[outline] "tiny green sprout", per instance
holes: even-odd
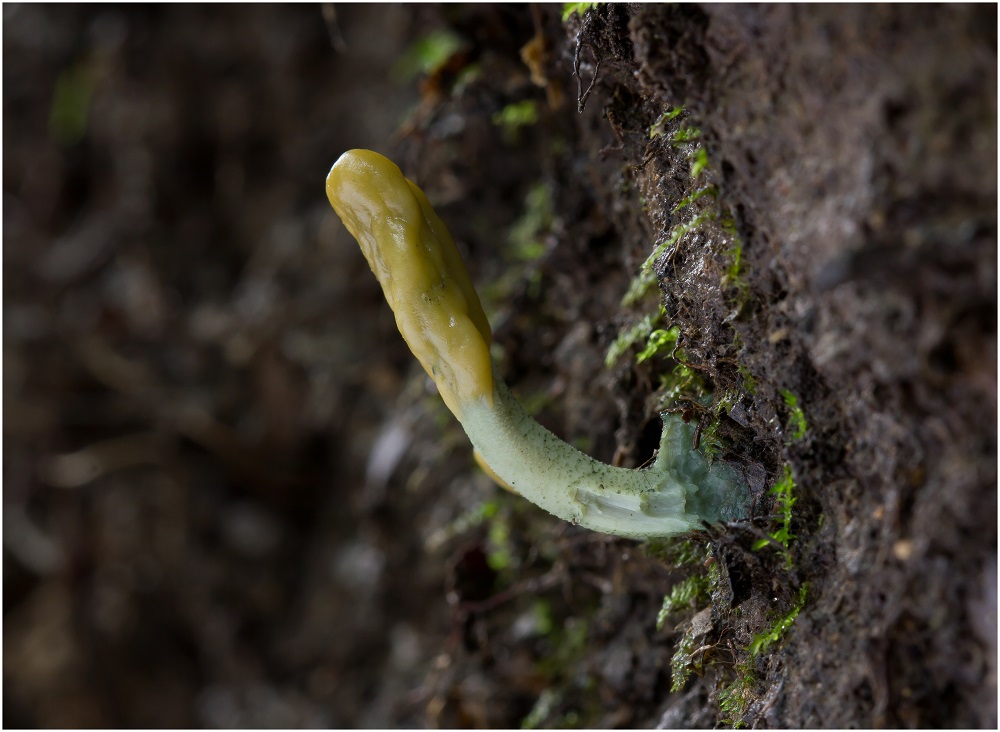
[[[712,555],[708,546],[696,547],[692,541],[685,544],[675,544],[666,546],[667,552],[679,552],[684,558],[684,563],[697,562],[696,575],[672,588],[671,594],[666,597],[657,618],[657,630],[661,629],[670,613],[704,604],[719,592],[722,582],[721,571],[717,562],[709,564],[707,573],[704,569],[704,560]],[[675,652],[671,659],[671,692],[680,691],[687,682],[696,666],[695,654],[700,650],[705,652],[700,640],[711,627],[711,610],[707,607],[683,623],[683,630]]]
[[[689,398],[699,399],[707,395],[707,391],[703,381],[698,373],[685,364],[679,363],[668,373],[660,376],[658,388],[660,408],[668,408],[672,406],[683,396]]]
[[[676,146],[692,142],[700,137],[700,129],[696,127],[682,127],[671,137],[671,144]]]
[[[740,313],[750,298],[749,286],[743,275],[743,266],[742,257],[743,249],[741,240],[735,232],[735,227],[730,216],[726,215],[721,221],[723,228],[734,235],[734,244],[727,253],[730,263],[722,280],[722,285],[735,289],[731,303],[734,309],[734,315]]]
[[[796,485],[790,465],[786,464],[781,478],[770,491],[775,498],[779,527],[776,531],[770,534],[770,539],[758,539],[753,545],[753,549],[757,550],[770,544],[772,539],[780,544],[787,552],[791,541],[796,536],[791,532],[792,510],[797,498],[793,495]],[[787,561],[791,566],[791,556],[789,552]]]
[[[720,689],[716,697],[718,702],[723,724],[735,728],[745,727],[744,719],[752,703],[757,697],[755,690],[758,681],[754,670],[756,659],[766,650],[780,641],[791,627],[805,604],[808,590],[807,584],[803,584],[799,590],[795,604],[789,612],[776,620],[763,631],[754,635],[747,649],[747,654],[735,667],[735,677],[731,682]]]
[[[683,113],[684,109],[683,106],[669,109],[661,115],[659,119],[650,127],[649,137],[651,140],[663,136],[666,123],[673,120]]]
[[[565,23],[572,15],[577,14],[582,17],[590,10],[602,4],[598,2],[571,2],[563,4],[562,21]]]
[[[732,282],[738,279],[741,273],[742,265],[742,246],[738,244],[731,249],[729,253],[731,260],[730,266],[727,270],[726,277],[727,282]]]
[[[722,416],[731,412],[741,397],[737,390],[726,390],[715,402],[713,409],[713,418],[707,428],[702,432],[701,441],[702,448],[707,457],[714,459],[723,449],[723,441],[718,435]]]
[[[677,213],[682,209],[698,200],[705,195],[711,195],[714,199],[718,194],[718,188],[713,185],[709,185],[695,191],[685,198],[672,209],[670,213]]]
[[[634,305],[642,299],[656,281],[656,277],[655,272],[651,269],[641,269],[638,275],[632,279],[626,292],[621,301],[622,307],[629,307]]]
[[[808,424],[798,398],[795,394],[786,389],[782,389],[781,394],[790,411],[789,422],[789,426],[793,442],[802,439],[805,435],[808,428]]]
[[[714,219],[717,214],[713,211],[704,211],[685,223],[677,225],[671,232],[669,237],[654,248],[653,252],[649,255],[642,265],[642,269],[647,270],[651,270],[655,262],[669,247],[673,245],[682,237],[688,233],[697,229],[704,221]]]
[[[697,229],[704,221],[713,219],[717,216],[714,211],[706,210],[687,222],[676,225],[671,231],[667,238],[655,246],[652,252],[642,264],[639,273],[631,282],[628,289],[621,302],[623,307],[631,306],[641,299],[656,280],[654,265],[657,259],[670,247],[688,233]]]
[[[698,148],[692,157],[691,174],[691,178],[698,178],[703,171],[709,164],[708,154],[704,146],[699,146]]]
[[[649,334],[653,327],[662,316],[663,312],[662,307],[658,312],[648,314],[635,324],[624,330],[616,337],[609,348],[605,357],[605,367],[611,369],[628,349],[633,345]]]
[[[719,219],[719,224],[726,232],[738,237],[738,227],[735,217],[730,210],[726,209],[721,212]]]
[[[792,625],[806,602],[808,588],[807,584],[803,584],[799,590],[795,605],[790,612],[776,621],[766,630],[754,636],[748,648],[751,658],[757,656],[773,644],[778,642]]]
[[[639,274],[631,281],[628,289],[621,302],[623,307],[631,306],[641,299],[656,280],[654,265],[657,259],[670,247],[687,234],[695,230],[704,222],[715,218],[717,214],[713,211],[707,209],[687,222],[679,224],[672,229],[668,237],[654,247],[653,251],[641,265]]]
[[[676,650],[671,659],[671,685],[670,689],[671,693],[681,691],[691,676],[694,663],[693,655],[697,649],[696,640],[689,629],[683,633]]]
[[[701,602],[707,601],[708,597],[709,584],[706,575],[697,574],[689,577],[673,586],[670,593],[664,597],[663,603],[656,620],[656,626],[657,632],[662,629],[669,615],[685,609],[689,609]]]
[[[646,346],[636,357],[637,363],[642,363],[652,358],[662,351],[673,348],[676,344],[679,336],[679,330],[676,325],[668,329],[659,329],[655,330],[649,335]]]

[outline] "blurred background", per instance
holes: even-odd
[[[416,86],[391,73],[404,47],[420,32],[414,12],[398,7],[5,6],[4,17],[4,726],[240,726],[335,725],[355,722],[374,681],[351,666],[385,655],[394,633],[404,648],[419,646],[414,625],[386,626],[369,605],[385,558],[348,508],[362,481],[378,391],[398,390],[399,373],[377,364],[377,336],[391,337],[392,321],[376,305],[364,263],[347,247],[322,190],[325,173],[343,148],[384,146],[417,99]]]
[[[530,187],[539,144],[568,146],[574,132],[549,119],[526,132],[521,118],[563,103],[559,84],[534,82],[519,50],[544,27],[561,33],[558,9],[395,6],[72,6],[4,4],[3,217],[3,499],[4,725],[13,727],[519,725],[556,675],[579,674],[579,693],[612,715],[604,723],[628,722],[615,690],[634,695],[629,651],[613,646],[594,662],[611,681],[595,699],[590,671],[574,666],[588,633],[564,609],[606,603],[606,632],[616,634],[623,609],[615,591],[627,570],[633,595],[664,570],[607,551],[614,541],[541,520],[536,534],[510,528],[537,516],[473,470],[465,439],[407,352],[367,265],[325,201],[324,176],[342,150],[365,146],[393,156],[427,191],[467,252],[475,280],[493,282],[506,271],[502,296],[535,306],[534,341],[504,335],[504,320],[486,296],[501,348],[551,369],[551,350],[565,342],[561,368],[602,373],[600,362],[581,365],[571,345],[594,337],[586,324],[619,298],[628,277],[617,255],[590,252],[586,267],[612,285],[606,297],[583,298],[586,283],[564,277],[540,292],[540,272],[527,265],[547,245],[534,234],[559,227],[544,188]],[[564,419],[599,457],[612,458],[615,407],[579,399]],[[644,654],[647,703],[656,704],[669,649]],[[467,608],[491,598],[480,610],[510,604],[493,637]],[[589,203],[571,174],[564,187],[586,221]],[[651,623],[663,591],[654,583],[640,612]],[[574,583],[559,557],[572,546]],[[568,81],[573,63],[549,58]],[[451,107],[438,109],[446,76]],[[578,292],[572,314],[557,304]],[[578,118],[595,129],[597,115]]]

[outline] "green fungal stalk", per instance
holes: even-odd
[[[481,464],[496,479],[545,510],[565,520],[600,532],[639,539],[677,534],[700,528],[703,523],[737,519],[746,515],[746,485],[733,467],[719,462],[710,464],[692,448],[694,427],[673,416],[665,417],[658,458],[650,468],[634,470],[601,464],[555,436],[530,417],[503,382],[490,358],[491,329],[453,240],[423,193],[387,158],[365,149],[344,152],[330,171],[326,183],[329,201],[349,231],[358,241],[393,310],[399,330],[471,440]]]

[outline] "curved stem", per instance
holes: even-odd
[[[494,473],[524,497],[558,517],[596,531],[634,538],[674,535],[702,527],[702,521],[729,520],[745,516],[745,494],[740,477],[733,467],[720,463],[709,466],[704,457],[690,448],[694,426],[685,424],[680,417],[665,416],[660,451],[654,465],[645,469],[626,469],[601,463],[558,438],[527,414],[494,368],[494,388],[492,408],[481,402],[464,404],[461,422],[474,446]]]

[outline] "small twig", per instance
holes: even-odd
[[[574,57],[574,75],[576,76],[578,85],[578,113],[582,113],[585,108],[586,102],[594,87],[598,78],[601,64],[601,58],[596,58],[596,65],[593,78],[586,91],[582,91],[582,80],[580,76],[580,53],[582,45],[581,40],[583,30],[577,36]]]

